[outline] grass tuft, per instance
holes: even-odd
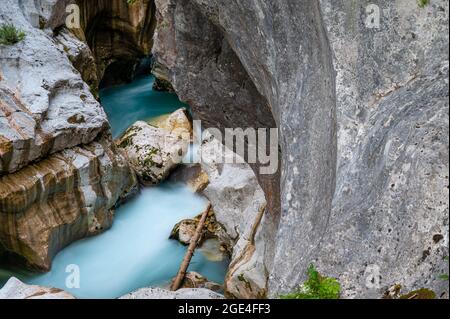
[[[0,27],[0,44],[3,45],[13,45],[21,41],[25,38],[25,33],[17,28],[12,24],[2,24]]]
[[[280,296],[280,299],[339,299],[341,291],[341,287],[339,283],[336,279],[322,276],[315,268],[313,264],[308,269],[308,280],[302,285],[298,289],[298,290],[292,293]]]

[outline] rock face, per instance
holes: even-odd
[[[431,288],[440,296],[448,297],[448,283],[439,279],[439,275],[448,271],[448,264],[442,257],[448,255],[449,206],[448,173],[448,134],[448,15],[449,5],[447,1],[433,1],[423,8],[410,1],[378,1],[381,12],[380,29],[368,29],[364,24],[366,15],[359,17],[357,12],[364,12],[366,6],[359,4],[349,5],[347,1],[322,1],[324,16],[334,54],[337,73],[337,117],[339,128],[338,140],[337,185],[328,227],[317,255],[317,264],[322,271],[339,278],[343,284],[346,297],[377,297],[390,286],[400,284],[405,292],[422,288]]]
[[[30,165],[16,173],[0,177],[0,241],[6,249],[25,258],[30,265],[43,270],[50,270],[52,257],[60,250],[73,241],[98,233],[110,227],[113,220],[114,206],[126,194],[132,192],[135,185],[135,179],[125,159],[114,147],[110,138],[102,138],[85,146],[68,149],[54,155],[36,164]]]
[[[223,296],[212,291],[207,289],[181,289],[174,292],[166,290],[159,288],[144,288],[121,297],[120,299],[224,299]]]
[[[188,272],[185,276],[184,280],[181,286],[181,289],[207,289],[215,292],[219,292],[223,289],[222,288],[219,284],[212,282],[209,281],[209,280],[198,273],[194,272]]]
[[[75,240],[98,233],[111,225],[114,207],[136,189],[136,179],[121,152],[117,150],[111,138],[106,115],[80,74],[71,63],[77,64],[78,59],[89,56],[89,49],[65,29],[55,35],[41,23],[52,15],[55,1],[40,1],[39,5],[8,0],[3,2],[0,11],[0,23],[12,23],[27,34],[25,39],[14,45],[0,46],[0,246],[2,251],[21,257],[31,266],[43,270],[49,270],[53,256],[61,249]]]
[[[260,226],[266,215],[266,201],[262,190],[254,173],[248,164],[220,164],[223,162],[218,160],[218,154],[212,151],[220,146],[219,142],[213,138],[202,143],[202,166],[208,174],[210,182],[203,193],[211,202],[217,220],[225,229],[233,242],[232,258],[225,282],[225,292],[228,297],[237,298],[259,298],[266,297],[267,291],[267,266],[264,260],[266,247],[271,243],[262,237],[266,235]],[[235,156],[232,151],[224,148],[223,158]]]
[[[20,43],[10,46],[1,46],[0,51],[0,175],[14,172],[30,163],[67,148],[91,142],[101,132],[108,128],[107,118],[102,108],[89,92],[89,88],[83,81],[70,62],[64,51],[58,48],[50,37],[44,32],[33,27],[22,12],[17,1],[7,0],[2,6],[1,10],[0,23],[9,22],[12,17],[15,25],[26,33],[26,38]]]
[[[205,240],[215,238],[219,239],[224,250],[227,251],[229,250],[230,242],[229,234],[225,230],[222,225],[218,223],[213,209],[211,208],[209,211],[205,221],[202,234],[199,241],[199,246],[201,246]],[[171,233],[170,238],[178,241],[185,245],[190,245],[191,240],[194,235],[201,217],[201,214],[192,219],[186,219],[181,221],[175,225]]]
[[[131,4],[123,0],[58,0],[46,24],[54,30],[64,25],[67,14],[66,9],[67,4],[76,4],[80,7],[81,19],[81,25],[79,29],[72,29],[79,39],[88,44],[94,55],[97,66],[97,78],[102,80],[102,86],[111,85],[128,81],[132,79],[139,64],[139,60],[150,54],[153,43],[152,38],[155,26],[154,13],[154,0],[138,0]],[[150,66],[146,72],[150,73]]]
[[[0,291],[0,299],[76,299],[72,295],[62,290],[54,288],[49,288],[31,285],[26,285],[16,278],[12,277],[5,285]]]
[[[281,213],[271,206],[256,229],[249,229],[248,235],[260,234],[264,240],[249,236],[247,243],[266,243],[263,269],[252,268],[259,278],[269,273],[268,294],[272,296],[291,291],[304,280],[307,266],[315,262],[320,272],[340,279],[344,297],[381,297],[388,287],[399,284],[410,290],[426,287],[435,290],[438,296],[448,296],[448,283],[436,279],[449,265],[441,258],[448,253],[448,1],[434,1],[422,8],[405,0],[377,1],[381,20],[380,28],[369,28],[365,23],[371,12],[378,12],[369,3],[339,0],[304,1],[286,0],[276,1],[156,0],[158,24],[154,51],[158,62],[165,67],[176,92],[193,107],[194,115],[215,127],[270,127],[275,123],[279,127],[282,158],[281,181]],[[278,189],[276,176],[258,177],[270,204]]]
[[[132,166],[136,172],[141,182],[145,185],[152,185],[157,184],[168,177],[170,173],[182,160],[188,149],[190,138],[192,128],[183,110],[179,110],[160,123],[160,127],[155,127],[143,121],[139,121],[132,125],[117,142],[119,148],[124,150]]]

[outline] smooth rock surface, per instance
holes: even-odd
[[[0,291],[0,299],[76,299],[72,295],[62,290],[54,288],[49,288],[32,285],[26,285],[16,278],[12,277],[4,286]]]
[[[370,12],[369,2],[334,1],[256,0],[232,1],[208,0],[156,0],[158,25],[154,51],[159,62],[166,67],[176,92],[193,106],[194,114],[213,126],[230,125],[251,126],[253,116],[260,114],[260,119],[269,119],[271,113],[279,128],[282,158],[281,183],[281,214],[271,207],[260,224],[267,244],[264,260],[269,278],[269,296],[293,291],[305,279],[307,266],[313,262],[324,275],[340,278],[345,298],[380,297],[393,284],[400,284],[411,290],[427,287],[435,290],[438,296],[448,296],[448,282],[439,281],[438,277],[449,265],[441,258],[448,253],[448,2],[441,0],[431,2],[422,8],[415,2],[403,0],[377,2],[381,16],[379,28],[368,28],[365,23]],[[236,75],[229,76],[223,65],[231,70],[235,64],[226,64],[232,58],[238,62],[243,86],[255,104],[232,95],[237,88],[228,90]],[[269,179],[269,186],[260,178],[268,203],[273,202],[276,179]],[[270,111],[260,107],[265,100]],[[235,111],[242,107],[237,120]],[[263,128],[271,123],[262,120]],[[265,272],[257,271],[259,278]]]
[[[139,66],[139,60],[149,55],[153,44],[153,34],[156,23],[154,16],[154,0],[138,0],[132,4],[122,0],[58,0],[55,5],[45,25],[53,30],[57,30],[64,25],[67,17],[66,6],[70,4],[78,4],[82,16],[80,29],[70,29],[79,39],[87,44],[92,51],[96,62],[97,78],[101,80],[102,87],[123,83],[132,80]],[[146,71],[150,73],[150,68]]]
[[[232,255],[230,266],[225,282],[225,293],[228,297],[237,298],[264,298],[267,293],[267,266],[264,260],[267,247],[271,245],[263,227],[258,227],[266,220],[266,199],[255,174],[248,164],[223,164],[225,159],[236,156],[232,151],[224,147],[215,139],[207,135],[200,150],[202,156],[201,166],[208,175],[210,182],[202,193],[210,200],[218,223],[222,225],[231,241]]]
[[[131,166],[133,167],[141,183],[145,185],[153,185],[159,183],[169,176],[170,172],[181,162],[184,155],[187,152],[189,141],[184,140],[177,135],[167,130],[152,126],[142,121],[138,121],[128,129],[122,137],[117,142],[118,147],[126,153]]]
[[[210,290],[206,289],[189,289],[185,288],[174,292],[159,288],[144,288],[121,297],[120,299],[224,299],[223,296]]]
[[[89,91],[88,85],[84,83],[80,75],[70,62],[64,50],[59,48],[50,35],[32,25],[32,19],[25,8],[21,7],[16,0],[4,0],[0,9],[0,23],[13,23],[18,28],[24,31],[26,35],[25,39],[17,44],[8,46],[0,45],[0,175],[14,172],[32,162],[64,149],[83,144],[87,144],[94,140],[100,133],[108,128],[107,118],[102,108]]]

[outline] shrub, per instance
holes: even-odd
[[[22,31],[18,29],[12,24],[2,24],[0,27],[0,44],[5,45],[12,45],[17,43],[21,41],[25,38],[25,33]]]
[[[426,6],[430,3],[430,0],[418,0],[418,4],[420,8],[424,8]]]
[[[290,294],[280,296],[281,299],[339,299],[340,295],[341,289],[339,282],[335,279],[322,276],[315,268],[312,264],[308,269],[308,280],[302,285],[298,289],[298,290]]]

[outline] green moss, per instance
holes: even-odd
[[[127,2],[129,5],[133,5],[137,0],[127,0]]]
[[[279,299],[339,299],[341,290],[341,287],[339,283],[336,279],[322,276],[315,268],[314,265],[310,265],[308,272],[308,280],[296,291],[292,293],[285,295],[281,295]]]
[[[120,141],[118,145],[119,148],[125,148],[129,146],[131,144],[132,140],[133,137],[136,136],[136,133],[131,132],[127,132],[130,134],[126,134]]]
[[[421,288],[421,289],[413,291],[407,294],[400,296],[400,299],[436,299],[436,294],[432,290],[425,288]]]
[[[12,24],[2,24],[0,27],[0,44],[3,45],[13,45],[23,40],[26,36],[24,32],[18,29]]]
[[[426,6],[430,4],[430,0],[418,0],[418,4],[420,8],[424,8]]]
[[[158,165],[154,162],[153,157],[155,155],[160,151],[158,149],[153,147],[153,148],[150,149],[146,155],[145,160],[144,158],[143,165],[146,166],[156,166],[160,168],[161,165],[159,163]]]
[[[444,281],[449,281],[449,274],[443,274],[439,276],[439,280],[440,279]],[[445,261],[449,261],[449,258],[450,257],[446,256],[442,259]]]

